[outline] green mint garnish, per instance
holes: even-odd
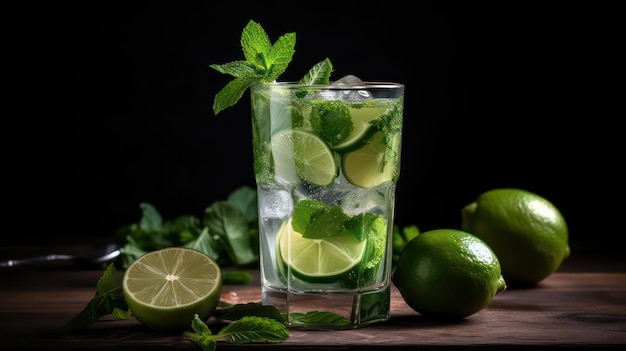
[[[223,89],[218,92],[214,99],[213,110],[216,115],[223,110],[236,104],[251,85],[259,83],[268,83],[275,82],[281,74],[285,71],[295,52],[295,44],[296,38],[295,33],[288,33],[283,35],[272,45],[268,36],[260,24],[250,20],[242,32],[241,43],[245,59],[223,64],[211,64],[210,67],[221,73],[230,75],[234,77]],[[327,58],[315,65],[298,83],[307,85],[318,84],[328,84],[333,69],[332,62]]]
[[[333,67],[331,62],[327,57],[326,59],[318,63],[312,68],[309,71],[298,83],[305,85],[322,84],[329,84],[330,75],[333,71]]]
[[[272,45],[267,34],[259,24],[250,20],[242,32],[241,43],[245,59],[220,65],[214,64],[209,66],[222,73],[231,75],[236,78],[230,82],[215,96],[213,108],[215,114],[237,103],[243,94],[253,83],[269,83],[275,81],[285,70],[290,62],[295,51],[295,33],[288,33],[283,35]]]
[[[331,147],[343,141],[337,136],[342,136],[344,137],[350,135],[354,127],[349,110],[346,105],[335,101],[322,101],[313,106],[310,117],[312,126],[317,135],[321,137]]]
[[[298,203],[295,207],[292,222],[293,229],[302,234],[304,238],[315,239],[323,239],[333,235],[338,235],[347,234],[344,224],[349,218],[339,206],[328,206],[319,201],[311,199],[306,199]]]

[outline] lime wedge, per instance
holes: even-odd
[[[360,263],[366,247],[366,240],[359,241],[351,235],[336,235],[321,239],[312,239],[304,238],[302,234],[294,230],[290,219],[283,223],[277,235],[279,254],[284,264],[291,268],[292,273],[299,278],[308,282],[322,283],[331,282],[349,272]]]
[[[204,321],[208,319],[216,308],[220,298],[222,286],[221,272],[218,264],[208,256],[198,251],[180,247],[173,247],[150,252],[135,260],[125,271],[122,282],[124,296],[131,312],[143,325],[156,330],[177,331],[189,329],[196,313]]]
[[[352,151],[362,146],[377,129],[370,122],[378,118],[385,112],[386,108],[384,107],[363,107],[361,108],[351,108],[349,109],[353,125],[353,129],[350,135],[349,135],[341,142],[332,147],[336,152],[343,153]]]
[[[398,161],[397,157],[385,157],[386,152],[390,151],[385,141],[383,133],[376,133],[372,138],[370,142],[356,150],[343,155],[342,162],[342,170],[344,175],[349,182],[356,186],[364,188],[371,188],[393,179],[397,166]],[[400,134],[395,134],[398,139]]]
[[[280,178],[286,181],[294,183],[302,179],[312,184],[320,186],[326,186],[332,184],[337,175],[337,165],[332,151],[324,141],[315,135],[306,131],[286,129],[273,134],[271,141],[271,148],[273,156],[276,177]]]

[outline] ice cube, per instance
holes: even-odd
[[[265,219],[272,218],[282,219],[290,216],[293,210],[293,202],[290,191],[278,185],[265,184],[261,184],[258,186],[259,208],[260,216]]]
[[[372,98],[371,94],[367,91],[363,90],[347,90],[343,91],[344,96],[343,99],[351,101],[360,102],[368,100]],[[363,85],[364,83],[360,78],[354,75],[347,75],[331,83],[331,85]]]
[[[347,75],[331,83],[331,85],[362,85],[363,81],[358,77],[354,75]]]

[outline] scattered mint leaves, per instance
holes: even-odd
[[[259,302],[251,302],[244,304],[237,304],[233,305],[221,303],[214,312],[213,315],[221,319],[233,321],[240,319],[246,316],[255,316],[271,318],[282,323],[286,321],[276,307],[269,305],[263,305]]]
[[[204,350],[209,351],[214,351],[217,345],[215,340],[223,339],[230,343],[238,344],[251,343],[275,343],[283,341],[289,338],[290,334],[286,327],[283,323],[271,318],[254,316],[246,316],[231,322],[220,330],[217,334],[213,334],[206,324],[196,314],[191,325],[193,331],[187,331],[183,332],[183,338],[192,342],[199,346]]]
[[[118,242],[123,248],[121,257],[122,267],[126,268],[139,257],[148,252],[169,247],[181,246],[195,249],[206,254],[217,262],[221,266],[250,266],[258,263],[258,229],[256,193],[256,189],[248,186],[242,186],[229,194],[227,200],[216,201],[206,208],[201,218],[190,215],[180,216],[172,220],[164,220],[158,210],[151,204],[143,202],[139,206],[142,211],[142,215],[137,223],[126,225],[118,229],[116,236]]]
[[[283,35],[272,45],[267,34],[261,25],[251,20],[247,24],[242,33],[241,44],[246,61],[236,61],[220,65],[213,63],[210,67],[222,73],[236,77],[214,96],[213,110],[216,115],[223,110],[237,103],[247,89],[255,83],[269,83],[274,81],[285,71],[295,52],[295,44],[296,38],[295,33],[288,33]]]
[[[97,283],[97,290],[95,295],[82,311],[70,320],[63,328],[67,331],[72,331],[84,329],[90,327],[98,319],[106,315],[112,315],[118,319],[129,319],[131,315],[128,307],[124,299],[122,287],[116,282],[115,267],[113,263],[110,263]]]

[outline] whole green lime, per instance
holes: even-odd
[[[461,319],[471,315],[488,306],[496,294],[506,289],[506,283],[501,274],[501,268],[497,256],[487,244],[472,234],[456,229],[437,229],[424,232],[409,241],[401,252],[392,280],[400,292],[404,300],[412,309],[426,317],[441,319]]]
[[[568,227],[562,214],[553,204],[543,197],[525,190],[512,188],[500,188],[484,192],[473,202],[464,207],[461,212],[462,220],[461,229],[477,236],[483,240],[494,250],[500,261],[503,275],[510,286],[527,286],[536,284],[557,270],[561,264],[570,254],[570,249],[568,241]]]

